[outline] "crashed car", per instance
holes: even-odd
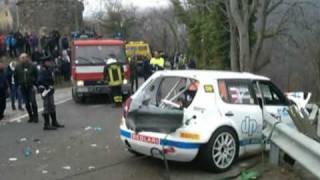
[[[151,76],[132,97],[127,100],[124,106],[122,122],[120,126],[120,134],[122,140],[130,152],[142,154],[159,158],[164,158],[175,161],[188,162],[198,158],[205,169],[215,172],[223,172],[229,169],[238,158],[247,154],[257,152],[262,150],[263,111],[266,110],[281,121],[290,123],[291,121],[288,111],[289,101],[285,96],[268,78],[252,74],[220,71],[195,71],[160,71]]]

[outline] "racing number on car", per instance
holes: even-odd
[[[241,129],[242,133],[247,134],[249,136],[250,136],[254,135],[257,131],[257,121],[254,119],[252,119],[248,116],[247,115],[243,121],[242,120]]]

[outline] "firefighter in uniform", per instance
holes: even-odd
[[[65,126],[60,124],[57,121],[56,113],[56,109],[54,99],[54,77],[52,69],[51,71],[51,66],[52,62],[50,57],[44,57],[42,60],[43,62],[38,79],[38,81],[39,91],[43,100],[43,104],[44,110],[43,109],[44,125],[44,130],[55,130],[58,128],[62,128]],[[51,118],[51,124],[50,121],[50,116]]]
[[[118,63],[116,59],[112,58],[109,58],[106,63],[106,65],[104,69],[104,76],[106,83],[110,86],[111,90],[111,97],[112,97],[111,101],[117,106],[117,105],[121,105],[123,100],[122,91],[122,84],[124,79],[123,75],[123,71],[120,63]]]

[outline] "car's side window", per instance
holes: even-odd
[[[192,103],[198,89],[199,82],[195,80],[186,78],[176,77],[167,77],[162,80],[156,96],[156,104],[158,107],[165,108],[175,108],[177,109],[186,108]]]
[[[270,82],[266,82],[262,81],[263,82],[259,82],[259,85],[263,94],[264,98],[264,103],[267,105],[286,105],[288,104],[285,97],[284,96],[278,88]],[[257,89],[256,83],[255,85],[254,83],[254,87],[256,94],[257,98],[261,98],[261,95]]]
[[[234,104],[241,104],[252,105],[256,104],[255,98],[254,97],[249,83],[245,80],[220,80],[219,83],[219,90],[221,99],[227,103]]]

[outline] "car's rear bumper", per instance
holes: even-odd
[[[75,92],[80,95],[84,95],[103,94],[109,94],[111,93],[111,89],[110,86],[95,85],[93,86],[88,86],[78,87],[74,87]],[[122,91],[124,95],[130,94],[131,89],[130,84],[124,84],[126,85],[122,85]]]
[[[199,143],[187,142],[189,141],[179,139],[172,136],[163,134],[147,132],[142,132],[138,134],[130,130],[123,126],[120,126],[120,133],[121,139],[127,147],[127,148],[139,153],[157,158],[161,159],[164,157],[160,154],[164,149],[170,152],[166,153],[166,158],[169,160],[185,162],[189,162],[195,159],[198,153],[201,144]]]

